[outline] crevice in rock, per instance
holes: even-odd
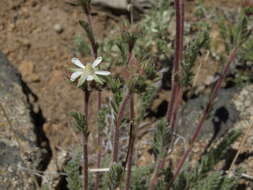
[[[45,171],[47,168],[52,158],[52,149],[51,149],[49,140],[46,135],[43,129],[43,126],[46,121],[46,119],[43,114],[41,108],[38,106],[35,110],[35,104],[38,100],[38,99],[37,95],[32,92],[32,91],[25,82],[21,79],[20,79],[23,92],[25,94],[27,102],[29,106],[30,115],[32,120],[32,122],[34,125],[34,132],[37,138],[36,139],[37,146],[42,149],[41,160],[43,161],[41,161],[36,169],[40,171]],[[37,177],[38,182],[40,185],[42,180],[41,177]]]

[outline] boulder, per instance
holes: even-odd
[[[51,152],[48,140],[43,132],[43,124],[45,120],[39,107],[35,105],[37,98],[21,78],[20,74],[17,71],[9,62],[0,50],[0,183],[0,189],[16,190],[37,189],[41,180],[40,175],[47,167],[51,158]]]

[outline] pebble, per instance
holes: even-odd
[[[54,25],[54,29],[58,34],[59,32],[59,34],[63,32],[64,30],[63,26],[60,24],[56,24]]]
[[[213,76],[207,76],[206,80],[205,81],[205,85],[210,85],[215,82],[218,78],[219,77]]]

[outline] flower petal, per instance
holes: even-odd
[[[85,67],[78,58],[72,58],[71,62],[72,60],[72,63],[81,68],[85,68]]]
[[[83,72],[84,69],[80,68],[69,68],[68,70],[73,73],[76,72]]]
[[[106,76],[112,74],[108,71],[95,71],[95,74],[102,75]]]
[[[74,81],[83,73],[79,71],[77,72],[75,72],[71,75],[70,80],[73,81]]]
[[[85,81],[87,78],[87,76],[85,75],[81,75],[81,77],[79,79],[77,87],[78,87],[82,86]]]
[[[94,68],[101,63],[102,59],[102,57],[97,57],[95,61],[94,61],[92,65],[93,67]]]
[[[91,75],[90,74],[87,78],[87,81],[91,81],[94,80],[94,77]]]

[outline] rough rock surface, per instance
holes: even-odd
[[[125,11],[129,10],[129,5],[128,0],[92,0],[92,4],[110,8],[112,9],[125,10]],[[139,11],[144,12],[145,12],[146,9],[150,9],[154,4],[157,1],[151,0],[134,0],[133,3],[133,7]]]
[[[50,160],[51,155],[48,141],[43,132],[42,127],[44,120],[39,108],[35,112],[35,107],[30,101],[36,101],[36,97],[25,84],[18,73],[8,61],[2,52],[0,52],[0,190],[18,190],[35,189],[40,182],[39,178],[35,175],[36,171],[41,171],[45,170]]]
[[[233,103],[233,98],[236,94],[240,92],[240,89],[234,88],[229,89],[221,89],[215,102],[212,110],[207,119],[204,123],[204,127],[202,129],[200,137],[212,137],[214,138],[224,134],[228,129],[234,126],[234,123],[239,120],[239,114],[234,102]],[[178,120],[179,128],[179,133],[183,136],[187,138],[191,137],[198,123],[200,118],[202,117],[203,111],[208,102],[209,95],[201,95],[198,97],[190,100],[186,103],[181,112],[179,116],[179,122]]]

